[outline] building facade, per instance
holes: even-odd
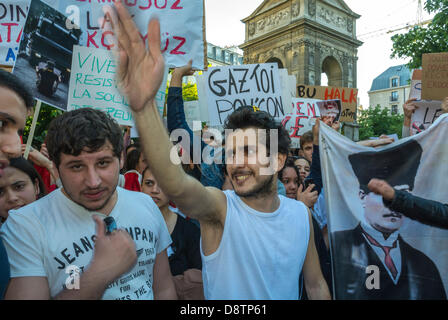
[[[380,105],[382,109],[387,108],[390,110],[391,114],[403,114],[403,105],[408,99],[410,91],[410,83],[412,72],[408,69],[406,65],[400,65],[389,68],[373,80],[371,88],[368,93],[369,97],[369,107],[374,108],[378,105]]]
[[[207,42],[207,53],[208,63],[212,66],[240,65],[244,64],[243,63],[243,54],[241,50],[236,46],[223,48],[212,44]]]
[[[249,64],[256,63],[277,62],[280,68],[287,68],[289,73],[296,76],[297,84],[321,85],[321,73],[327,74],[329,86],[349,87],[357,88],[357,49],[362,43],[356,39],[356,21],[360,16],[352,11],[342,0],[265,0],[250,16],[242,20],[246,27],[245,43],[239,47],[244,51],[244,63]]]

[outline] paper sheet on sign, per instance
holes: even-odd
[[[161,27],[161,47],[164,53],[165,63],[170,67],[179,67],[187,64],[189,59],[193,56],[193,68],[200,69],[204,69],[204,53],[203,20],[204,13],[203,6],[203,0],[159,0],[155,1],[143,0],[134,0],[130,1],[124,1],[140,32],[140,36],[146,41],[147,37],[147,29],[150,18],[155,17],[159,19]],[[71,12],[73,16],[77,15],[74,5],[79,8],[80,28],[87,30],[87,35],[82,40],[81,44],[88,47],[107,49],[111,49],[112,39],[110,34],[103,34],[99,28],[98,18],[105,16],[101,7],[111,5],[111,1],[83,1],[63,0],[55,0],[56,5],[61,12]]]
[[[107,113],[121,125],[135,127],[133,117],[126,97],[122,95],[117,86],[116,75],[117,65],[111,51],[99,49],[95,49],[79,46],[74,46],[69,92],[68,111],[88,107],[101,110]],[[165,98],[166,81],[167,73],[156,97],[156,101],[159,112],[162,115]]]

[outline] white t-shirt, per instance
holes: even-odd
[[[248,206],[232,191],[228,190],[224,192],[227,198],[227,211],[223,235],[218,249],[212,255],[204,256],[201,245],[201,255],[203,263],[203,277],[205,298],[212,300],[289,300],[298,299],[299,289],[299,277],[307,253],[310,229],[308,210],[303,203],[279,195],[281,203],[278,209],[272,213],[264,213],[256,211]]]
[[[77,266],[82,271],[87,268],[93,256],[96,225],[92,217],[95,214],[105,218],[103,214],[86,210],[65,196],[59,188],[49,195],[18,210],[11,211],[6,222],[1,228],[0,232],[7,250],[11,268],[11,278],[32,276],[37,277],[47,277],[52,298],[63,290],[69,275],[70,266]],[[171,239],[161,213],[156,205],[150,197],[144,193],[134,192],[117,187],[118,199],[114,208],[110,214],[115,220],[118,228],[125,228],[133,239],[136,245],[137,255],[137,263],[131,271],[121,276],[109,285],[102,299],[138,299],[142,300],[153,299],[153,269],[156,256],[171,244]]]

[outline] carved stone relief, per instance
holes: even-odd
[[[316,0],[309,0],[308,5],[308,12],[310,16],[314,16],[316,13]]]

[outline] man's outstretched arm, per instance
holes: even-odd
[[[179,209],[193,218],[203,221],[218,222],[223,224],[226,207],[226,199],[222,191],[214,188],[205,188],[198,181],[184,173],[180,164],[176,164],[172,161],[179,160],[155,106],[154,99],[163,78],[164,62],[160,47],[160,25],[158,20],[150,20],[148,27],[148,49],[146,48],[132,19],[122,2],[114,2],[118,13],[113,19],[113,25],[115,33],[118,37],[119,47],[118,55],[119,59],[118,80],[121,90],[128,98],[141,139],[145,157],[155,177],[159,182],[162,189],[171,200],[175,202]]]

